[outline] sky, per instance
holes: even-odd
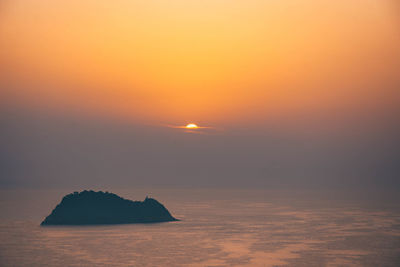
[[[400,189],[400,122],[400,5],[393,0],[294,0],[288,1],[268,0],[202,0],[94,1],[6,0],[0,2],[0,186],[36,187],[112,185],[123,186],[193,186],[338,188],[357,187]],[[205,128],[188,131],[179,127],[193,122]]]

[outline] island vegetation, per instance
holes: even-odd
[[[46,217],[41,224],[42,226],[51,225],[87,225],[110,224],[145,223],[153,223],[173,221],[177,221],[163,205],[156,200],[148,197],[143,201],[134,201],[125,199],[113,193],[99,191],[99,192],[85,190],[79,193],[75,192],[64,196],[62,200],[54,209],[49,216]]]

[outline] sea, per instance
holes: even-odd
[[[191,266],[400,266],[400,201],[396,194],[368,192],[354,192],[342,190],[280,190],[201,188],[115,188],[106,190],[128,199],[142,200],[147,196],[157,199],[180,221],[164,223],[84,226],[57,226],[41,227],[40,223],[61,200],[64,195],[80,189],[0,189],[0,266]]]

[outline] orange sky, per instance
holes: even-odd
[[[313,117],[323,113],[353,112],[363,114],[395,109],[399,106],[400,34],[399,6],[388,0],[342,0],[337,1],[302,0],[282,1],[248,0],[244,1],[226,0],[196,0],[98,1],[5,0],[0,5],[0,79],[2,102],[12,106],[21,106],[48,111],[56,110],[63,113],[83,113],[124,118],[133,121],[180,124],[191,121],[214,125],[273,119],[289,118],[300,113]]]

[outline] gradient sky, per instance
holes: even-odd
[[[286,1],[270,0],[201,0],[95,1],[8,0],[0,2],[0,96],[2,132],[0,158],[3,166],[0,185],[90,185],[96,182],[105,185],[161,185],[336,186],[359,185],[400,187],[398,162],[400,98],[400,5],[393,0],[350,0],[342,1],[296,0]],[[198,134],[188,133],[165,125],[184,125],[190,122],[213,128]]]

